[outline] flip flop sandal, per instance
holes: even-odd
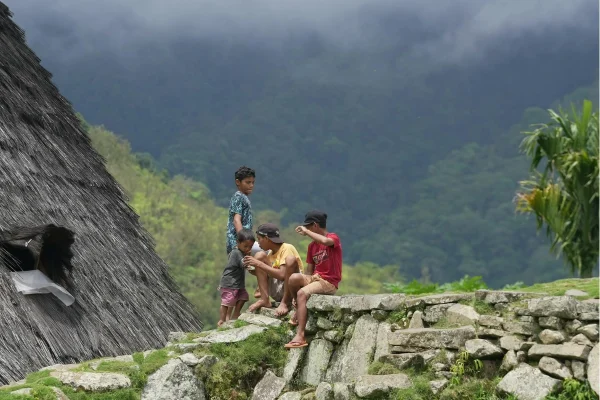
[[[296,341],[294,341],[287,343],[284,347],[289,349],[294,348],[300,348],[308,346],[308,343],[305,341],[300,342]]]

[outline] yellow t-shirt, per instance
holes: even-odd
[[[285,259],[289,256],[294,256],[297,260],[300,272],[303,272],[304,270],[303,262],[296,249],[293,245],[287,243],[283,243],[280,248],[276,253],[269,252],[268,257],[270,263],[273,268],[279,269],[281,264],[285,264]]]

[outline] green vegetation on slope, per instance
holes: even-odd
[[[470,143],[452,151],[447,156],[428,166],[425,176],[413,185],[410,202],[400,201],[395,210],[362,228],[371,235],[357,241],[353,251],[359,258],[380,262],[381,258],[387,258],[404,267],[410,266],[405,276],[438,283],[453,281],[465,275],[480,276],[493,287],[500,287],[518,280],[529,284],[569,277],[569,271],[549,250],[549,244],[542,235],[536,235],[534,218],[516,213],[513,201],[521,180],[527,178],[529,167],[527,158],[519,153],[519,145],[524,137],[522,132],[531,130],[532,125],[548,122],[548,111],[538,108],[528,108],[520,121],[503,134],[495,136],[489,144]],[[560,104],[570,108],[571,101],[579,108],[584,98],[598,99],[598,86],[595,82],[591,87],[578,90],[552,106],[558,109]],[[379,256],[375,258],[370,256],[374,253]]]
[[[151,158],[146,155],[133,155],[128,142],[99,126],[90,126],[84,123],[96,150],[107,159],[107,169],[123,187],[129,197],[131,205],[140,216],[142,224],[154,238],[157,251],[170,267],[170,272],[186,297],[198,308],[207,327],[214,326],[218,318],[220,299],[217,289],[222,271],[226,264],[225,235],[227,210],[215,204],[208,189],[202,184],[181,176],[171,178],[157,169]],[[384,291],[382,284],[399,280],[399,266],[381,267],[371,263],[358,263],[354,266],[344,265],[343,280],[338,293],[378,293]],[[295,233],[292,225],[282,229],[282,236],[296,247],[304,258],[309,241]],[[265,211],[257,214],[257,225],[266,221],[280,223],[281,215],[272,211]],[[246,284],[251,293],[257,281],[249,274]],[[232,182],[232,194],[235,189]]]

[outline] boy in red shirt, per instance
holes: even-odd
[[[323,212],[314,210],[306,213],[304,223],[296,228],[296,232],[313,240],[309,245],[307,255],[305,274],[299,273],[292,274],[289,279],[289,287],[297,306],[297,310],[290,323],[298,326],[296,336],[284,347],[291,348],[308,346],[305,339],[305,330],[307,319],[307,311],[306,304],[311,294],[321,294],[332,295],[336,292],[342,276],[342,248],[339,237],[334,233],[328,232],[326,228],[327,214]]]

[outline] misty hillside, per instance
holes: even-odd
[[[136,8],[135,1],[107,2],[107,13],[66,0],[44,13],[28,6],[46,7],[36,0],[9,3],[17,21],[28,33],[29,41],[63,93],[92,124],[102,124],[128,138],[135,152],[148,152],[173,174],[184,174],[205,183],[220,206],[226,205],[232,190],[232,172],[243,163],[255,167],[258,175],[253,204],[258,210],[273,209],[282,213],[284,223],[298,222],[309,208],[323,208],[330,214],[331,226],[344,237],[346,260],[400,265],[404,274],[445,282],[467,274],[482,275],[492,284],[564,277],[563,265],[548,254],[546,241],[535,235],[534,221],[515,214],[512,200],[519,180],[528,177],[527,162],[517,153],[522,131],[546,119],[545,108],[586,98],[598,99],[598,2],[579,0],[566,5],[561,2],[479,2],[466,0],[450,5],[433,2],[335,2],[321,9],[309,0],[302,8],[280,9],[265,1],[235,9],[210,8],[206,2],[158,10],[156,1]]]

